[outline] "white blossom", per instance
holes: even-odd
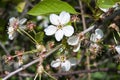
[[[51,66],[55,68],[59,67],[60,66],[63,72],[64,71],[69,71],[71,67],[76,65],[77,63],[77,62],[76,58],[71,58],[68,60],[65,59],[67,58],[63,56],[61,57],[59,58],[61,59],[56,59],[56,60],[51,62]]]
[[[99,45],[95,43],[91,43],[90,46],[89,50],[90,50],[91,53],[96,53],[101,50],[101,49]]]
[[[14,17],[11,17],[9,20],[9,24],[8,31],[9,39],[12,40],[13,40],[16,35],[16,31],[18,27],[22,29],[25,29],[25,26],[23,25],[26,21],[28,19],[24,18],[20,20]]]
[[[78,52],[78,50],[79,50],[81,45],[81,41],[80,41],[78,36],[72,36],[68,38],[67,43],[72,46],[74,46],[73,52]]]
[[[61,41],[61,40],[65,34],[66,38],[67,37],[73,36],[72,35],[74,32],[74,28],[70,25],[66,25],[70,20],[70,14],[64,11],[62,12],[61,12],[59,16],[55,14],[51,14],[50,17],[50,22],[53,24],[49,26],[44,30],[46,35],[50,36],[55,34],[55,37],[57,41]]]
[[[16,35],[16,33],[13,27],[8,27],[8,32],[10,41],[11,40],[13,40],[13,39]]]
[[[37,16],[37,20],[42,22],[38,25],[41,27],[46,27],[44,28],[48,27],[49,21],[48,17],[42,16]]]
[[[102,30],[101,29],[97,29],[96,28],[95,33],[92,33],[90,39],[91,41],[96,42],[100,41],[103,37],[104,35]]]
[[[120,53],[120,45],[119,45],[115,47],[115,49],[119,55]]]

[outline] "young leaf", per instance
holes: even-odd
[[[114,0],[108,0],[110,1],[104,0],[97,0],[97,5],[98,3],[99,8],[109,8],[111,7],[116,3],[112,1]]]
[[[44,15],[54,13],[59,13],[63,11],[65,11],[73,14],[77,14],[77,13],[74,8],[67,3],[59,0],[45,0],[40,2],[27,13],[34,16]]]

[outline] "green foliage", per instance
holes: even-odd
[[[98,80],[99,79],[103,79],[101,78],[105,77],[105,73],[97,72],[96,73],[92,73],[92,76],[93,78]]]
[[[100,8],[109,8],[113,6],[113,4],[114,6],[116,2],[119,2],[119,0],[108,0],[110,1],[106,0],[97,0],[97,4],[99,7]]]
[[[36,16],[49,14],[54,13],[59,13],[63,11],[66,11],[73,14],[77,14],[77,13],[73,7],[72,9],[72,5],[71,7],[68,3],[58,0],[46,0],[39,2],[35,7],[28,12],[28,14]]]
[[[17,6],[16,8],[18,12],[22,12],[24,8],[26,3],[24,2],[20,2]]]
[[[44,34],[44,32],[38,32],[35,36],[35,40],[39,43],[43,42]]]

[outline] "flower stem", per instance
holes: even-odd
[[[76,21],[73,22],[75,29],[76,30],[77,30]]]
[[[29,38],[35,42],[35,44],[38,44],[38,42],[29,34],[24,30],[20,29],[19,30],[26,34]]]
[[[113,37],[115,41],[116,44],[118,44],[118,42],[116,38],[114,33],[113,32]]]
[[[120,38],[120,32],[117,31],[117,33],[119,36]]]
[[[22,35],[24,35],[20,29],[17,29],[18,32]],[[35,43],[32,39],[31,41],[35,44]]]
[[[39,80],[41,80],[41,73],[39,76]]]
[[[34,80],[36,80],[36,79],[38,75],[38,72],[35,76]]]
[[[36,49],[34,50],[23,52],[23,55],[30,53],[34,53],[39,51]],[[14,58],[20,55],[13,55],[15,56],[11,56]]]
[[[33,32],[36,36],[36,32],[33,28]]]
[[[49,74],[44,70],[45,73],[51,78],[55,80],[58,80]]]

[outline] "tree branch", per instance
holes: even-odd
[[[40,59],[39,58],[35,60],[25,65],[24,65],[20,68],[10,73],[5,77],[1,80],[6,80],[12,76],[23,70],[32,65],[38,62],[39,62]],[[61,44],[59,45],[47,53],[46,52],[45,58],[46,58],[54,52],[59,49],[62,45]]]
[[[82,2],[83,1],[79,0],[79,2],[81,13],[82,19],[83,29],[86,30],[86,23],[84,13]],[[90,60],[89,55],[85,56],[87,57],[86,59],[87,65],[86,67],[89,71],[90,69]],[[88,80],[91,80],[91,75],[92,74],[88,73]],[[87,49],[86,52],[88,52]]]
[[[85,20],[83,7],[82,2],[81,0],[78,0],[79,2],[81,12],[82,22],[84,30],[86,29],[86,24]]]
[[[60,73],[52,74],[53,76],[57,76],[57,77],[71,75],[84,73],[88,73],[101,72],[112,72],[120,74],[120,70],[111,68],[96,68],[98,69],[85,70],[80,70],[69,72],[64,72]]]

